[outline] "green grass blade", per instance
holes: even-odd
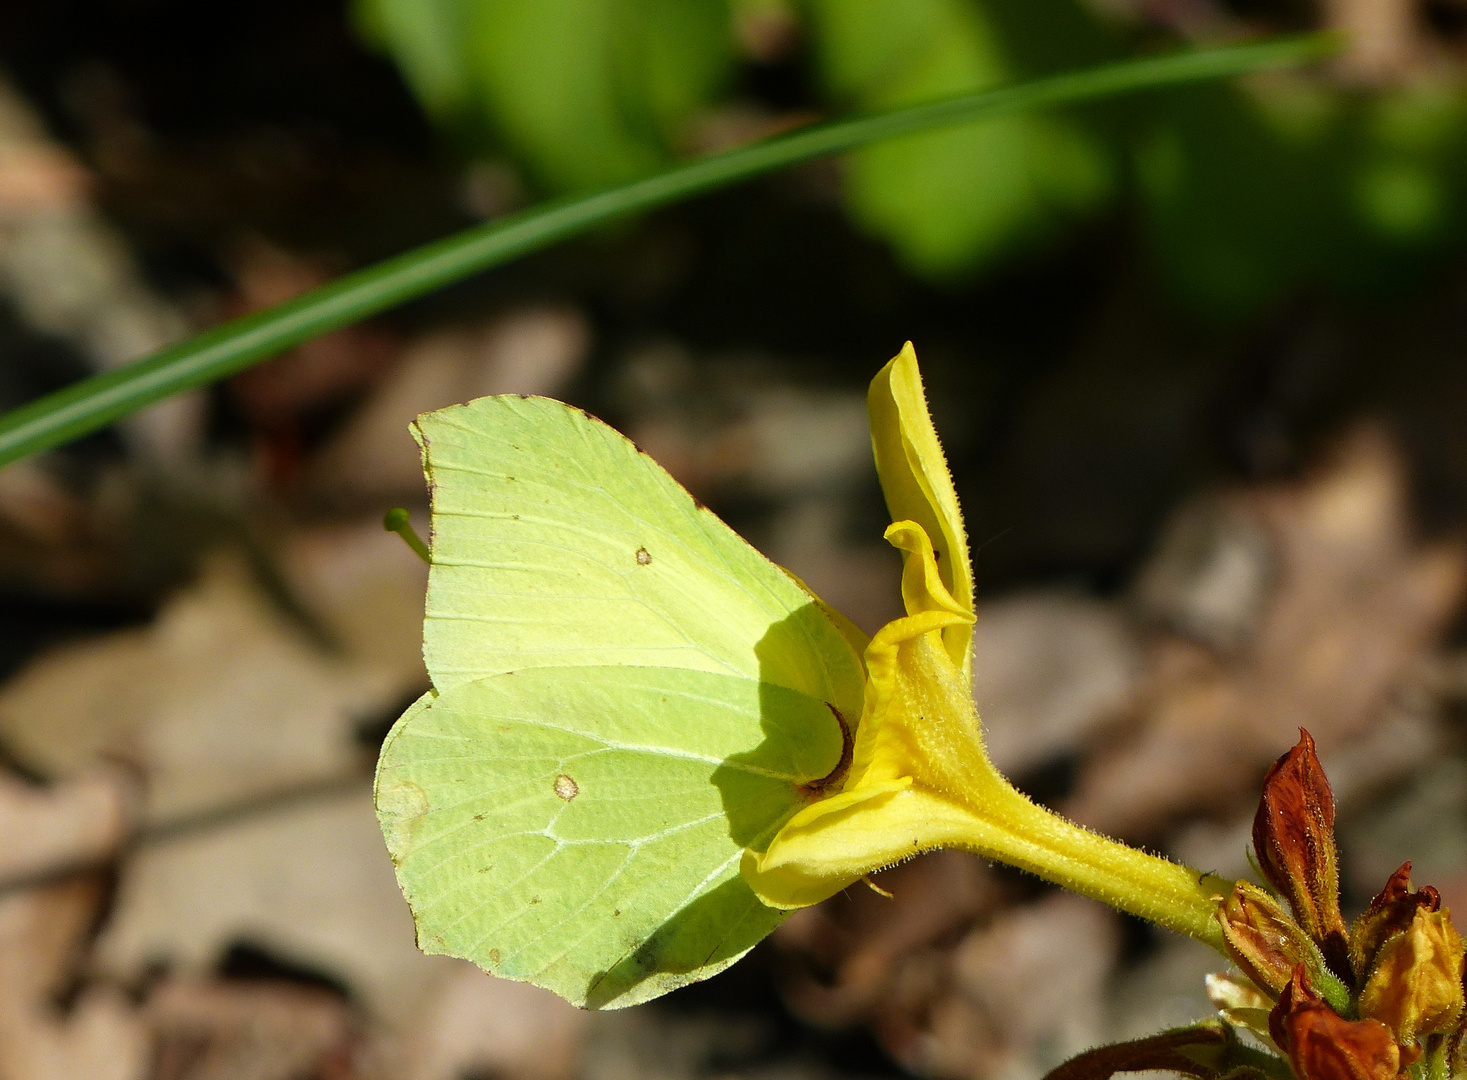
[[[1332,34],[1310,34],[1243,45],[1127,61],[882,113],[814,125],[591,195],[552,202],[448,237],[363,269],[278,306],[231,321],[123,367],[88,378],[0,417],[0,466],[82,437],[161,399],[210,384],[302,343],[619,217],[663,205],[794,164],[890,138],[1011,113],[1309,62],[1336,52],[1341,40]]]

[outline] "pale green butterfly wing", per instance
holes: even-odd
[[[743,848],[760,849],[809,796],[801,787],[835,770],[845,747],[839,719],[859,716],[863,683],[857,632],[837,625],[800,585],[746,544],[621,435],[577,410],[545,399],[491,398],[426,415],[415,425],[433,492],[433,557],[425,623],[425,657],[436,689],[408,710],[385,742],[378,772],[378,812],[425,950],[465,957],[500,975],[534,982],[591,1007],[628,1005],[717,972],[753,947],[783,916],[761,904],[737,874]]]
[[[739,677],[680,669],[623,666],[528,670],[468,683],[420,699],[394,728],[383,748],[377,779],[378,813],[425,951],[469,958],[493,973],[545,986],[578,1005],[613,1008],[636,1003],[725,968],[774,928],[784,914],[760,903],[738,874],[744,847],[762,848],[798,805],[798,786],[829,774],[843,750],[826,704],[797,692]]]
[[[433,685],[440,691],[487,675],[540,666],[621,665],[681,667],[737,675],[788,687],[832,703],[853,721],[860,713],[863,681],[858,656],[801,587],[746,543],[623,436],[578,410],[544,398],[495,397],[426,414],[415,424],[433,494],[433,558],[426,605],[424,654]]]

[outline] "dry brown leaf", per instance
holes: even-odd
[[[892,895],[886,897],[859,883],[822,905],[797,911],[775,932],[774,940],[790,963],[785,978],[785,997],[799,1015],[822,1025],[841,1025],[868,1018],[883,1009],[894,979],[910,954],[923,952],[944,939],[956,940],[983,912],[993,909],[999,899],[997,886],[979,859],[965,852],[939,850],[873,876],[873,881]]]
[[[525,984],[495,978],[463,963],[426,999],[408,1037],[400,1075],[407,1080],[457,1080],[465,1076],[493,1076],[511,1080],[568,1080],[575,1073],[588,1015],[545,990]]]
[[[960,944],[950,962],[950,986],[928,1006],[930,1013],[922,1026],[898,1039],[887,1033],[887,1040],[907,1067],[927,1075],[957,1078],[1038,1075],[1098,1041],[1105,1035],[1107,989],[1121,942],[1116,914],[1098,903],[1066,893],[1050,893],[1038,902],[1006,912],[990,925],[973,931]],[[895,1018],[882,1014],[877,1025],[889,1030]]]
[[[353,1062],[357,1038],[350,1010],[340,996],[326,991],[282,982],[170,979],[150,994],[146,1011],[154,1042],[151,1080],[349,1080],[358,1074]]]
[[[1306,726],[1325,752],[1356,736],[1378,717],[1435,643],[1460,602],[1467,573],[1467,554],[1458,543],[1421,544],[1411,537],[1404,468],[1395,448],[1381,430],[1363,427],[1347,438],[1321,472],[1300,482],[1233,494],[1238,510],[1259,520],[1273,541],[1278,581],[1251,640],[1230,657],[1176,636],[1163,636],[1151,649],[1142,697],[1129,738],[1114,740],[1084,772],[1066,811],[1078,820],[1107,833],[1132,837],[1154,836],[1178,814],[1227,808],[1255,788],[1263,769]]]
[[[326,627],[354,667],[372,671],[372,679],[400,696],[427,689],[428,679],[422,658],[422,624],[428,567],[396,535],[385,532],[378,515],[366,520],[340,523],[295,533],[281,550],[281,569],[296,596]]]
[[[1113,605],[1071,593],[1034,591],[983,604],[974,631],[973,662],[974,698],[982,720],[985,745],[992,761],[1010,777],[1080,752],[1098,726],[1129,705],[1140,669],[1140,646],[1131,623]]]
[[[194,978],[207,974],[231,945],[243,943],[325,975],[350,988],[372,1017],[392,1027],[416,1022],[419,1007],[438,982],[456,972],[459,961],[422,955],[416,947],[413,920],[398,888],[373,809],[369,783],[354,790],[307,800],[141,845],[122,870],[115,911],[96,948],[99,970],[130,983],[159,961]]]
[[[57,1006],[55,996],[76,978],[85,955],[86,939],[98,914],[105,888],[96,878],[79,878],[67,883],[0,896],[0,1077],[4,1080],[73,1080],[77,1077],[99,1080],[142,1080],[147,1048],[143,1026],[126,1000],[114,989],[85,986],[65,1012]]]
[[[1349,79],[1373,83],[1396,81],[1418,72],[1431,57],[1430,45],[1419,5],[1411,0],[1322,0],[1321,7],[1325,24],[1331,29],[1343,32],[1349,47],[1337,62],[1342,73]]]
[[[96,863],[114,854],[127,836],[136,796],[135,778],[115,769],[100,769],[47,788],[30,784],[0,771],[0,882],[12,881],[63,866]]]
[[[39,598],[73,599],[88,603],[120,602],[122,608],[138,603],[136,585],[125,572],[125,546],[107,510],[108,495],[96,495],[87,502],[66,488],[55,474],[33,459],[0,467],[0,585]],[[104,484],[109,493],[120,492],[121,484]]]
[[[0,291],[28,325],[71,342],[97,369],[110,369],[168,345],[184,335],[188,325],[181,313],[151,290],[125,241],[89,201],[90,177],[46,131],[44,122],[9,85],[0,81]],[[205,402],[201,394],[178,395],[123,420],[119,427],[127,439],[161,469],[171,466],[194,451],[202,434]]]
[[[323,778],[338,777],[360,767],[360,752],[354,736],[360,721],[387,712],[423,682],[419,670],[403,661],[383,663],[383,648],[366,661],[327,655],[271,603],[238,559],[222,555],[207,561],[201,580],[168,603],[153,626],[59,647],[34,661],[0,691],[0,736],[20,759],[47,775],[71,775],[105,754],[120,755],[139,764],[147,782],[146,817],[150,822],[170,819]],[[374,615],[374,562],[357,558],[353,566],[364,571],[356,598]],[[353,591],[340,581],[323,583],[320,594],[338,596]],[[396,558],[395,537],[379,536],[380,552]],[[300,557],[307,568],[328,562],[319,554]],[[366,639],[370,631],[358,627],[352,637]]]
[[[359,323],[307,341],[291,350],[244,371],[230,380],[229,389],[250,421],[265,429],[292,423],[301,414],[370,385],[389,368],[397,352],[397,341],[373,323]],[[239,316],[279,304],[327,283],[338,269],[325,260],[282,249],[256,236],[238,244],[233,262],[237,291],[226,313]]]

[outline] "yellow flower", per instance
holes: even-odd
[[[1382,1021],[1395,1035],[1399,1044],[1408,1045],[1415,1038],[1452,1031],[1461,1019],[1464,1005],[1463,977],[1464,945],[1445,908],[1433,912],[1418,907],[1409,926],[1386,942],[1379,952],[1373,970],[1360,995],[1360,1014]]]
[[[953,484],[927,408],[914,350],[910,343],[873,379],[868,400],[877,469],[893,521],[885,536],[903,555],[902,594],[907,615],[884,626],[865,647],[867,677],[862,715],[855,728],[852,763],[842,783],[792,817],[763,852],[745,852],[742,875],[765,903],[785,909],[813,904],[882,868],[934,847],[963,848],[1005,862],[1223,949],[1216,911],[1235,884],[1124,846],[1068,821],[1022,796],[987,760],[972,694],[971,657],[974,599],[967,539]]]

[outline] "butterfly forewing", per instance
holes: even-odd
[[[425,659],[438,690],[493,674],[533,667],[631,664],[712,671],[771,682],[832,702],[847,716],[859,716],[862,688],[859,658],[800,587],[699,504],[659,466],[613,429],[562,403],[536,398],[496,397],[424,415],[416,426],[433,492],[433,556],[425,623]]]

